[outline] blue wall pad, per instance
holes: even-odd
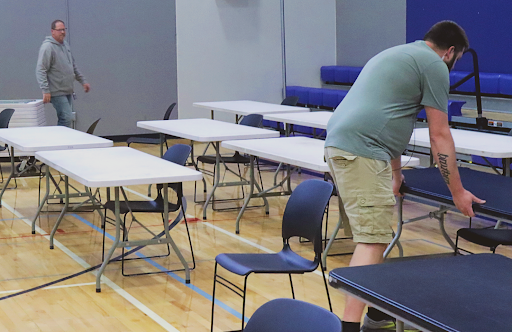
[[[477,52],[479,58],[480,72],[512,74],[512,42],[512,1],[492,1],[470,0],[407,0],[406,37],[407,42],[423,39],[424,35],[432,25],[441,20],[451,20],[456,22],[464,28],[468,36],[470,47]],[[455,66],[455,70],[469,71],[473,69],[471,56],[466,55]]]

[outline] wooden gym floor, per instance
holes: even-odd
[[[209,207],[207,221],[202,221],[202,204],[194,204],[194,183],[184,183],[184,189],[188,204],[187,213],[196,261],[196,269],[191,272],[191,284],[184,284],[184,272],[128,277],[121,276],[121,265],[117,262],[108,265],[101,293],[95,293],[95,274],[90,272],[51,286],[6,299],[9,295],[54,281],[101,263],[102,238],[99,214],[90,212],[70,213],[66,215],[56,236],[56,249],[49,250],[48,236],[62,206],[53,203],[37,222],[39,233],[32,236],[29,224],[36,211],[38,196],[38,178],[18,178],[18,189],[6,191],[0,211],[0,298],[0,331],[189,331],[209,331],[210,321],[212,282],[215,255],[226,252],[278,252],[282,245],[280,226],[287,197],[270,197],[270,215],[265,215],[263,208],[253,208],[246,211],[242,220],[240,236],[234,233],[237,210],[214,212]],[[441,235],[436,220],[426,219],[406,226],[401,240],[406,256],[447,253],[451,250]],[[265,302],[278,297],[291,297],[288,279],[286,275],[252,275],[248,282],[247,318]],[[216,331],[234,330],[240,327],[241,299],[218,285],[215,324]],[[297,298],[328,308],[321,273],[317,272],[293,277]],[[133,273],[180,267],[179,261],[171,253],[170,257],[132,261],[127,263],[127,272]],[[186,259],[191,259],[184,223],[180,223],[171,233]],[[468,219],[457,213],[451,211],[447,217],[446,228],[453,240],[457,229],[468,225]],[[418,203],[405,201],[405,218],[426,214],[432,207]],[[137,218],[158,234],[162,229],[160,216],[156,214],[138,214]],[[344,296],[340,291],[330,288],[334,311],[340,318],[344,308]],[[328,257],[327,270],[349,265],[350,255]],[[129,199],[147,198],[147,186],[132,186],[127,192]],[[350,240],[338,240],[333,247],[331,253],[351,252],[354,247]],[[162,246],[151,246],[140,251],[138,257],[145,257],[166,252]],[[294,242],[292,247],[306,257],[312,257],[311,244]],[[219,198],[238,197],[240,189],[230,187],[219,189]],[[337,200],[332,198],[328,225],[333,228],[337,220]],[[129,234],[134,238],[145,236],[145,231],[134,223]],[[148,145],[132,145],[138,149],[156,155],[159,147]],[[293,186],[312,176],[303,172],[293,175]],[[273,171],[263,171],[264,183],[271,184]],[[486,252],[486,249],[462,243],[462,247],[477,252]],[[512,258],[512,249],[498,248],[497,252]],[[489,221],[474,219],[473,225],[493,225]],[[224,275],[241,284],[242,279],[224,271]],[[113,235],[113,226],[107,226],[107,232]],[[107,236],[106,245],[108,249],[112,242]],[[3,164],[5,177],[9,164]],[[195,151],[203,151],[199,145]],[[211,186],[211,177],[206,178]],[[391,256],[397,256],[396,249]],[[242,203],[229,203],[233,206]]]

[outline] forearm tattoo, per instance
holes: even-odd
[[[438,153],[437,156],[438,156],[439,164],[439,168],[442,176],[446,184],[448,185],[450,184],[449,177],[450,173],[448,169],[448,160],[447,160],[449,156],[445,154]]]

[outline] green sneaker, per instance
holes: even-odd
[[[395,320],[387,320],[377,321],[370,319],[366,314],[364,318],[363,324],[360,331],[363,332],[377,332],[396,331],[396,325]],[[419,330],[405,323],[404,328],[404,332],[418,332]]]

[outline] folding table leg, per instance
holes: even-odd
[[[164,202],[164,229],[166,238],[171,245],[176,254],[183,265],[185,270],[186,278],[186,283],[189,284],[190,282],[190,269],[187,262],[184,258],[179,249],[173,240],[169,233],[169,222],[168,199],[168,184],[164,182],[163,186]]]
[[[333,243],[336,238],[338,232],[341,227],[342,223],[341,213],[339,216],[338,222],[329,240],[329,241],[322,254],[322,258],[323,266],[327,266],[326,261],[328,254]],[[341,204],[341,200],[339,200],[340,205]]]
[[[250,156],[250,185],[249,192],[239,213],[237,217],[236,224],[236,234],[239,234],[239,224],[242,216],[249,203],[250,200],[254,192],[255,183],[254,170],[254,161],[255,157],[251,155]]]
[[[32,234],[35,234],[35,226],[37,218],[38,218],[41,211],[47,201],[49,195],[50,187],[50,174],[49,170],[50,166],[46,165],[46,189],[44,198],[40,201],[40,204],[35,216],[32,222]]]
[[[403,197],[399,197],[398,200],[398,218],[397,229],[396,233],[391,242],[386,249],[383,255],[384,258],[386,258],[397,243],[401,235],[403,227]],[[402,249],[401,251],[400,249],[400,257],[402,257],[403,253]]]
[[[65,186],[65,197],[64,206],[52,230],[50,236],[50,249],[54,249],[54,236],[64,216],[68,209],[69,205],[69,181],[68,176],[64,176]]]
[[[203,207],[203,220],[206,220],[206,213],[208,205],[220,181],[220,153],[219,148],[220,142],[213,142],[213,145],[215,149],[216,153],[216,164],[215,162],[216,174],[214,180],[214,184],[211,190],[208,194]]]
[[[121,225],[120,208],[119,191],[119,187],[114,187],[115,199],[115,207],[116,229],[116,233],[114,241],[102,264],[97,273],[96,278],[96,292],[101,292],[101,277],[115,250],[117,248],[120,241],[120,231]]]

